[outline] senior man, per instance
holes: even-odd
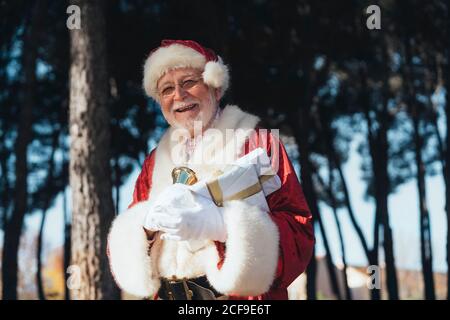
[[[163,40],[160,46],[152,51],[145,62],[143,84],[146,93],[160,104],[163,115],[170,126],[155,149],[148,155],[136,182],[132,203],[126,211],[117,216],[110,230],[108,241],[108,254],[112,273],[118,285],[125,291],[136,296],[158,299],[245,299],[249,300],[288,299],[287,288],[306,268],[311,258],[315,240],[310,211],[304,197],[298,178],[282,144],[272,132],[258,127],[259,118],[233,105],[220,106],[220,101],[229,86],[229,69],[212,50],[190,40]],[[214,199],[194,197],[187,186],[172,181],[172,170],[180,165],[192,169],[199,181],[207,180],[221,172],[225,172],[232,162],[261,147],[270,157],[271,164],[281,187],[254,203],[237,199],[217,203]]]

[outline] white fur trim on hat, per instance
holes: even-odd
[[[221,95],[222,97],[229,85],[229,72],[228,68],[219,56],[218,61],[212,61],[206,62],[206,58],[199,52],[189,47],[179,44],[173,44],[167,47],[162,47],[153,52],[147,59],[144,65],[144,70],[143,85],[145,93],[157,101],[159,101],[157,89],[157,82],[167,71],[175,69],[189,67],[197,69],[204,70],[203,75],[203,81],[208,85],[214,88],[221,88]]]
[[[218,57],[218,61],[209,61],[205,66],[203,74],[202,73],[204,82],[212,87],[221,89],[220,97],[222,97],[226,91],[228,87],[229,83],[229,71],[227,66],[225,65],[220,57]]]

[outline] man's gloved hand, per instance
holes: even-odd
[[[164,232],[161,237],[162,239],[179,240],[203,240],[207,239],[225,242],[227,235],[226,228],[223,219],[221,208],[217,207],[211,199],[206,198],[199,196],[195,196],[186,185],[177,183],[165,189],[152,206],[149,213],[147,214],[144,226],[147,229],[155,231],[158,230]]]

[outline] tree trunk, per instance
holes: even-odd
[[[372,165],[375,194],[376,210],[374,230],[374,243],[372,256],[372,260],[378,265],[378,254],[379,226],[383,226],[383,247],[385,255],[386,271],[386,279],[389,296],[389,299],[398,300],[398,290],[392,234],[389,221],[388,203],[389,187],[389,178],[387,170],[388,163],[387,118],[387,92],[384,83],[383,94],[383,110],[376,112],[376,117],[379,127],[374,134],[373,129],[372,120],[370,114],[370,107],[366,70],[361,70],[362,82],[363,86],[362,93],[363,106],[368,128],[368,137],[370,153],[372,160]],[[371,291],[373,299],[379,299],[381,294],[374,289]]]
[[[393,244],[392,231],[390,227],[388,207],[389,183],[389,179],[387,170],[388,160],[387,149],[388,151],[387,135],[386,120],[381,118],[380,125],[380,130],[377,141],[377,149],[379,154],[378,158],[379,162],[374,164],[374,175],[378,173],[379,180],[376,179],[377,208],[380,208],[380,221],[383,228],[383,247],[385,256],[386,270],[386,278],[389,296],[389,299],[394,300],[399,300],[398,289]],[[384,108],[386,108],[386,104],[384,104]]]
[[[445,80],[446,98],[445,98],[446,128],[447,133],[446,138],[445,161],[446,164],[445,169],[446,192],[445,195],[446,201],[447,227],[447,267],[450,271],[450,188],[447,186],[450,186],[450,119],[450,42],[448,38],[450,34],[450,19],[447,19],[447,28],[446,26],[447,34],[447,46],[446,61],[447,61],[444,74]],[[447,299],[450,300],[450,272],[448,272],[447,279]],[[450,5],[447,1],[447,17],[450,17]]]
[[[42,192],[44,198],[42,212],[42,217],[39,230],[36,253],[37,269],[36,281],[37,281],[38,296],[40,300],[46,300],[44,287],[44,283],[42,275],[42,259],[43,237],[43,233],[48,209],[50,205],[51,200],[55,191],[55,163],[54,156],[56,151],[58,147],[60,134],[61,130],[61,125],[59,125],[58,128],[54,129],[52,140],[51,152],[49,160],[49,167],[47,171],[47,176],[45,186]]]
[[[331,160],[327,160],[329,161],[329,182],[328,187],[325,183],[319,173],[315,169],[315,174],[321,186],[325,191],[327,195],[330,200],[330,205],[333,211],[333,214],[337,229],[340,243],[341,254],[342,258],[343,265],[343,269],[342,273],[345,292],[345,296],[347,300],[352,300],[352,295],[348,284],[347,271],[347,265],[345,255],[346,257],[345,249],[345,245],[341,225],[338,218],[337,209],[336,197],[334,196],[333,189],[334,181],[332,172],[334,169],[331,164]]]
[[[5,230],[8,218],[8,215],[11,204],[11,199],[9,195],[11,194],[11,188],[7,173],[8,171],[8,166],[7,162],[9,157],[8,156],[8,150],[1,150],[0,157],[0,168],[1,172],[0,179],[1,191],[2,189],[1,196],[1,204],[2,212],[0,225],[0,229]],[[4,139],[2,142],[4,146]]]
[[[300,151],[301,175],[302,184],[306,199],[316,223],[318,223],[322,236],[326,254],[325,258],[330,280],[332,290],[337,299],[341,300],[341,296],[331,252],[328,240],[321,217],[318,202],[311,175],[314,173],[311,165],[309,162],[309,155],[306,151],[303,140],[301,136],[296,136],[297,143],[299,146]]]
[[[81,8],[81,29],[70,30],[71,36],[70,102],[70,135],[71,139],[70,154],[70,184],[72,192],[72,265],[78,267],[80,282],[78,288],[73,288],[71,295],[76,299],[119,299],[120,295],[110,272],[106,254],[107,234],[115,215],[112,194],[112,187],[110,171],[110,117],[107,102],[108,91],[105,33],[104,1],[96,1],[81,0],[72,2]]]
[[[442,171],[445,172],[445,168],[446,164],[445,159],[445,149],[443,140],[439,130],[438,121],[438,111],[434,109],[431,102],[429,102],[430,107],[429,107],[432,113],[432,118],[431,120],[438,144],[437,143],[439,159],[441,163],[442,169],[443,167]],[[430,93],[430,97],[431,95],[433,93]],[[446,182],[444,178],[444,183]]]
[[[28,195],[27,191],[28,187],[27,180],[28,173],[27,160],[27,150],[29,142],[31,141],[32,128],[32,110],[35,105],[36,68],[36,64],[39,30],[44,15],[45,5],[45,1],[37,1],[32,12],[31,21],[26,31],[23,50],[23,87],[22,94],[24,98],[19,114],[19,122],[17,139],[15,145],[15,153],[16,157],[15,168],[15,174],[16,180],[14,194],[14,208],[12,216],[6,223],[4,235],[4,245],[2,261],[2,296],[4,300],[13,300],[17,299],[18,268],[18,252],[22,228],[27,206]]]
[[[70,300],[70,291],[68,287],[68,283],[69,277],[68,269],[70,265],[71,255],[71,225],[69,215],[67,208],[67,194],[65,189],[63,192],[63,203],[64,225],[64,258],[63,262],[64,284],[65,282],[64,291],[64,300]]]
[[[338,156],[334,149],[334,145],[333,136],[329,129],[330,123],[326,122],[324,123],[322,117],[320,120],[320,125],[322,129],[323,138],[325,143],[325,148],[327,155],[328,161],[330,161],[332,166],[337,170],[342,186],[342,190],[344,194],[344,200],[349,216],[351,222],[361,243],[364,252],[367,258],[369,264],[371,264],[371,254],[365,237],[363,233],[361,228],[356,220],[353,209],[351,204],[349,192],[344,174],[343,173],[341,161]]]
[[[445,169],[445,184],[446,188],[445,195],[445,208],[447,216],[447,267],[450,271],[450,186],[450,171],[449,167],[450,159],[450,67],[447,68],[446,103],[446,125],[447,131],[446,140],[445,161],[446,165],[444,169]],[[450,272],[448,272],[447,281],[447,300],[450,300]],[[447,63],[450,66],[450,62]],[[447,58],[450,59],[450,56]]]
[[[361,102],[367,124],[367,140],[369,144],[369,148],[372,160],[372,163],[376,163],[376,159],[377,153],[373,151],[374,149],[374,139],[372,131],[372,121],[369,114],[370,110],[369,92],[367,82],[367,76],[365,68],[361,68],[360,73],[361,81],[362,85],[361,96]],[[370,252],[370,259],[369,259],[371,266],[379,266],[379,237],[380,215],[380,211],[377,205],[375,212],[374,231],[373,230],[374,237],[373,246]],[[372,300],[380,300],[381,296],[380,289],[376,288],[372,288],[370,292]]]
[[[307,161],[307,154],[305,150],[303,138],[300,132],[295,138],[297,144],[299,148],[300,154],[300,178],[302,185],[305,197],[310,208],[313,219],[313,225],[317,222],[319,213],[318,209],[317,200],[313,188],[311,176],[312,172],[309,166],[309,161]],[[307,296],[308,300],[316,300],[317,291],[316,290],[316,283],[317,267],[315,253],[315,249],[310,264],[307,269]]]
[[[0,229],[5,230],[8,218],[11,205],[11,199],[10,194],[12,193],[11,186],[8,175],[8,161],[11,155],[10,149],[6,146],[6,134],[10,129],[11,126],[9,121],[5,121],[1,123],[0,136],[0,191],[0,202],[1,213],[0,220]]]
[[[39,231],[38,239],[36,256],[37,260],[37,272],[36,276],[38,295],[39,300],[46,300],[44,285],[44,283],[42,275],[42,256],[43,236],[43,232],[45,224],[47,209],[42,210],[42,216]]]
[[[414,87],[414,80],[412,72],[412,57],[409,36],[404,39],[406,67],[404,69],[404,75],[406,86],[407,102],[410,114],[413,124],[413,135],[416,169],[416,176],[419,199],[419,209],[420,215],[419,219],[420,231],[420,246],[422,267],[422,271],[424,282],[424,295],[426,300],[435,300],[435,294],[432,261],[432,252],[431,233],[429,212],[426,201],[425,167],[422,156],[423,140],[420,134],[420,117],[419,108],[416,102],[416,91]],[[440,136],[438,133],[438,142]]]
[[[377,162],[373,162],[374,178],[375,176],[376,202],[377,206],[380,210],[379,218],[383,229],[383,245],[386,267],[386,278],[389,297],[390,300],[399,300],[398,290],[398,286],[395,263],[392,232],[389,220],[388,199],[390,187],[390,181],[388,173],[388,152],[389,146],[387,138],[388,124],[388,113],[387,109],[389,88],[387,88],[388,78],[388,70],[386,70],[383,83],[382,110],[377,113],[379,128],[376,135],[374,151],[378,153]],[[384,48],[384,65],[387,66],[388,62],[386,48]]]
[[[321,218],[318,202],[311,175],[313,174],[313,169],[310,162],[309,156],[309,152],[307,144],[309,113],[309,107],[312,103],[312,88],[309,82],[305,87],[305,92],[297,114],[295,120],[297,120],[296,127],[294,124],[292,128],[296,128],[295,133],[295,139],[298,146],[300,154],[301,176],[302,184],[306,199],[312,213],[313,221],[317,222],[321,231],[326,252],[326,260],[327,268],[329,273],[332,291],[339,300],[341,296],[330,249],[324,227]],[[310,75],[310,65],[304,69]],[[310,76],[305,77],[310,80]]]
[[[377,127],[373,126],[370,111],[371,113],[370,93],[368,85],[367,67],[363,66],[360,70],[362,88],[361,93],[361,97],[364,113],[367,123],[368,130],[367,134],[372,165],[375,202],[376,204],[376,209],[374,229],[374,242],[372,260],[378,262],[378,253],[379,227],[383,227],[383,245],[386,267],[386,279],[389,299],[398,300],[398,289],[393,246],[392,229],[391,231],[389,220],[388,200],[390,185],[390,181],[388,173],[388,146],[387,133],[389,125],[389,117],[387,109],[388,97],[389,91],[388,87],[389,63],[386,46],[387,40],[383,34],[382,44],[383,46],[383,65],[385,66],[382,91],[382,102],[381,100],[382,110],[373,109]],[[372,289],[372,298],[380,299],[380,293]]]
[[[419,120],[416,113],[416,107],[413,107],[413,120],[415,153],[417,172],[417,184],[419,197],[420,219],[420,233],[422,270],[424,281],[424,291],[425,299],[430,300],[434,300],[435,296],[432,261],[432,253],[431,234],[429,214],[426,202],[425,171],[424,164],[422,158],[422,139],[419,132]]]
[[[316,280],[317,274],[317,263],[315,255],[316,251],[314,245],[312,252],[312,257],[309,264],[308,265],[306,271],[306,290],[307,300],[316,300],[317,298],[317,284]]]
[[[344,239],[341,226],[338,215],[337,210],[336,198],[334,197],[333,190],[333,167],[329,164],[329,194],[335,222],[337,227],[340,244],[342,260],[343,264],[343,277],[345,289],[345,295],[347,300],[352,300],[352,296],[351,291],[349,287],[347,275],[347,269],[346,256]]]
[[[344,199],[347,210],[352,224],[360,241],[363,248],[364,253],[365,253],[369,264],[371,264],[371,258],[370,251],[368,245],[361,228],[356,220],[356,218],[351,203],[348,189],[347,185],[340,162],[334,162],[340,178],[344,194]]]

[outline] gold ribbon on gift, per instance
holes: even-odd
[[[256,183],[248,187],[225,198],[223,196],[223,192],[217,179],[206,183],[206,185],[214,203],[219,207],[223,207],[223,202],[226,201],[237,200],[241,200],[250,197],[254,195],[262,190],[262,184],[274,176],[274,174],[270,174],[268,175],[261,175]]]

